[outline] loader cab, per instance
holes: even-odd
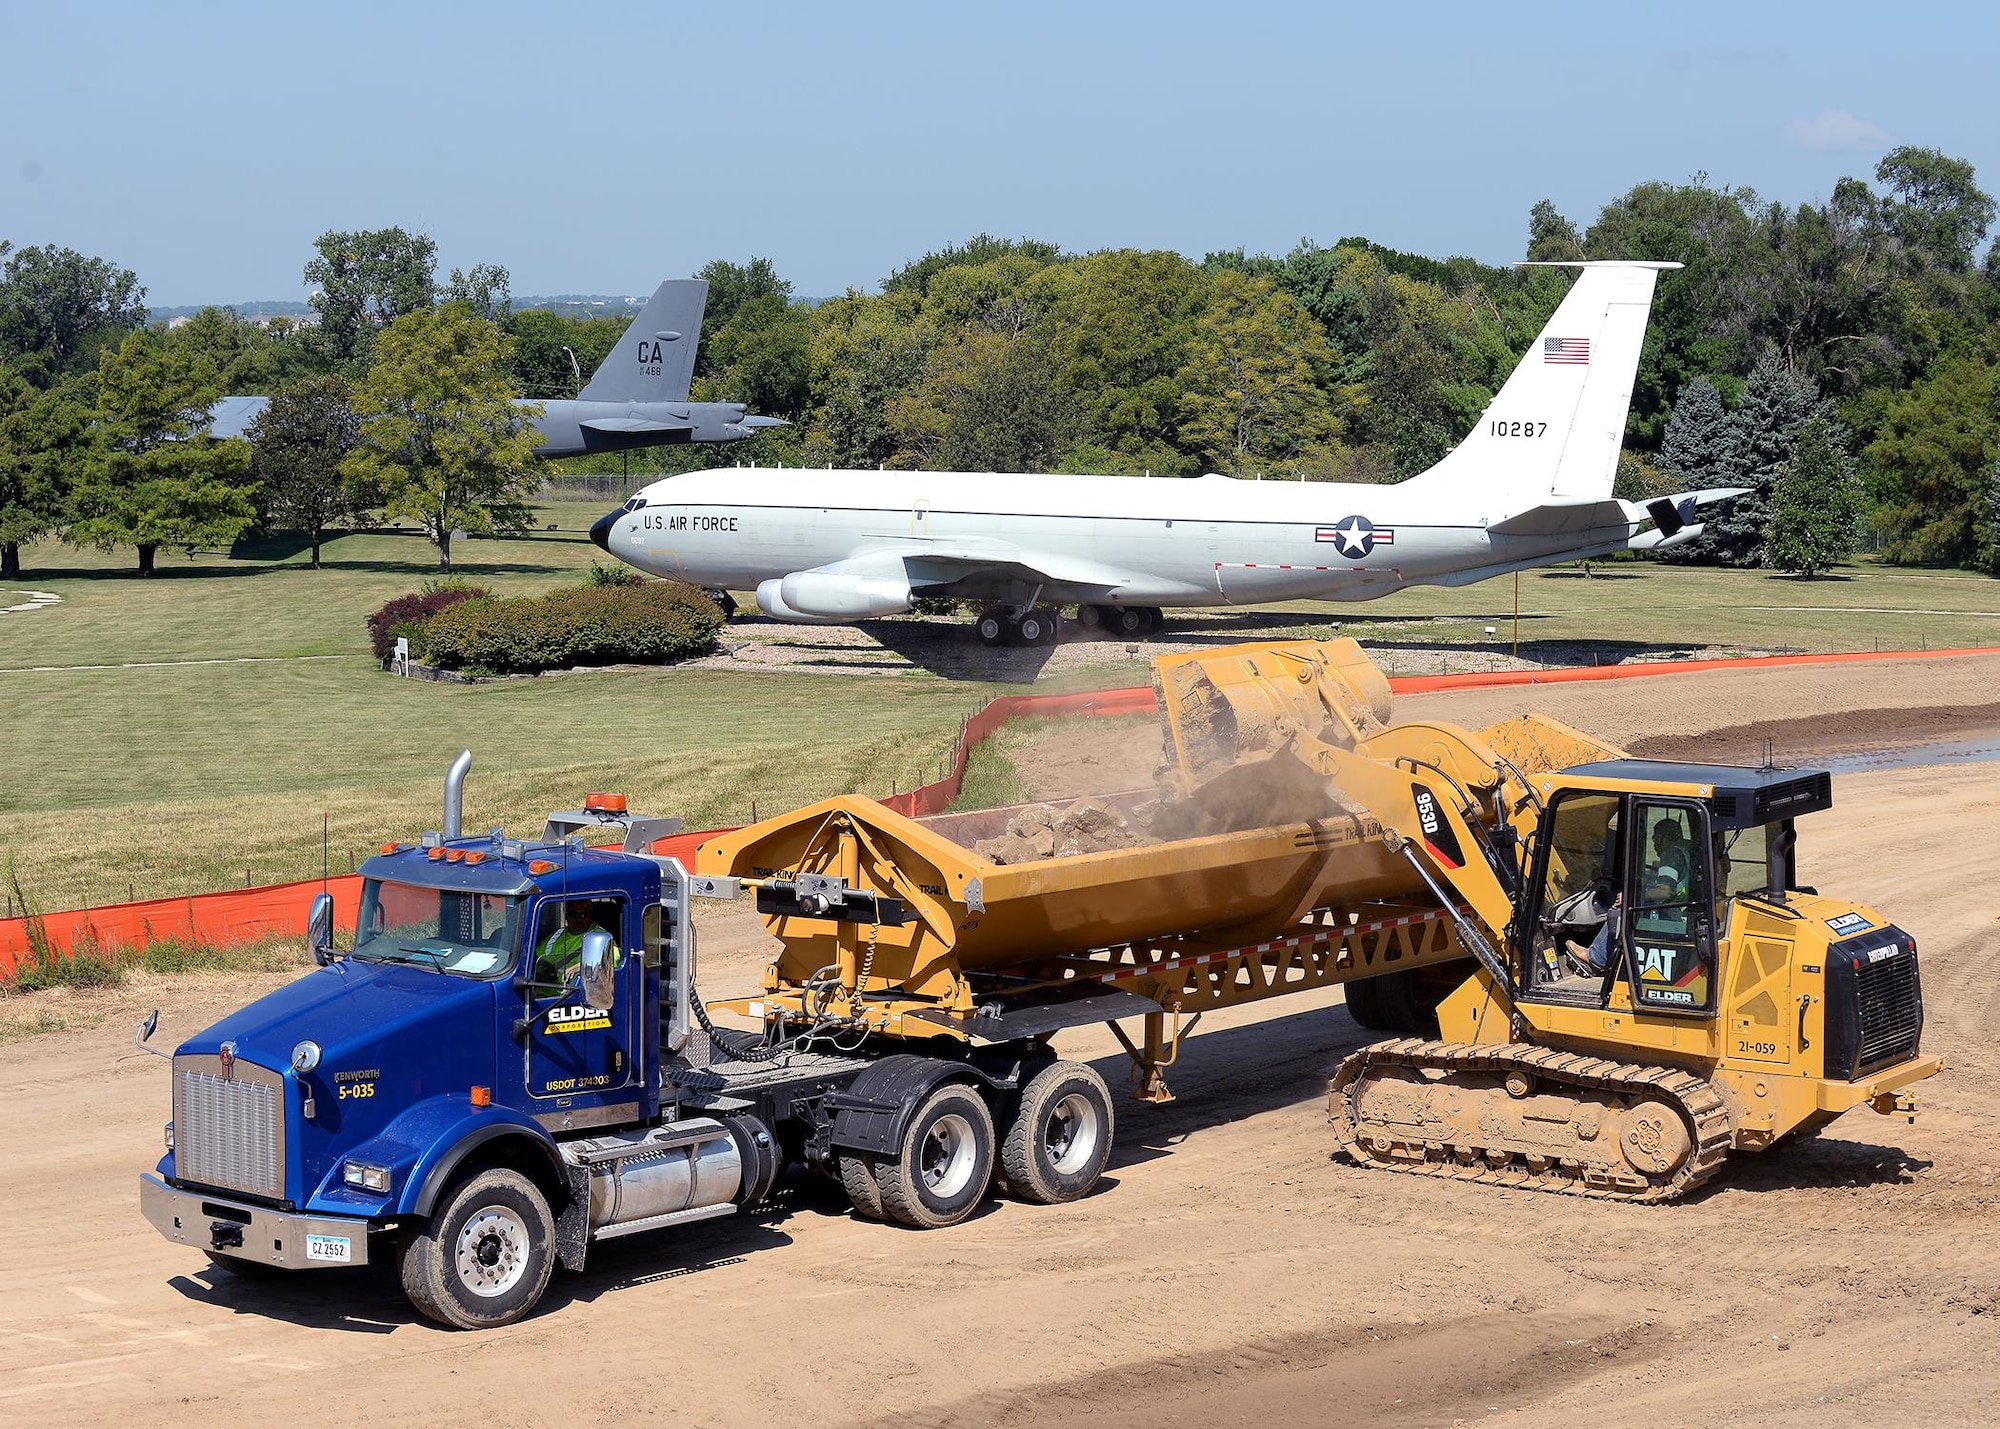
[[[1780,903],[1796,885],[1794,817],[1831,805],[1830,777],[1822,771],[1760,769],[1619,759],[1578,766],[1543,783],[1546,806],[1532,848],[1527,888],[1514,932],[1520,994],[1525,1000],[1607,1006],[1617,983],[1624,982],[1635,1010],[1696,1017],[1715,1015],[1717,954],[1733,898],[1745,897]],[[1601,972],[1581,970],[1579,962],[1601,967]]]

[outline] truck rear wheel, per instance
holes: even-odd
[[[881,1192],[876,1179],[875,1159],[849,1150],[838,1157],[839,1178],[856,1212],[864,1218],[875,1220],[885,1219]]]
[[[529,1313],[544,1291],[553,1267],[554,1222],[544,1195],[529,1179],[515,1171],[497,1168],[481,1172],[456,1189],[428,1225],[404,1244],[400,1268],[404,1291],[413,1306],[429,1318],[453,1328],[474,1329],[506,1325]]]
[[[968,1086],[954,1082],[938,1088],[923,1101],[906,1129],[897,1156],[877,1161],[875,1173],[885,1219],[916,1228],[940,1228],[964,1220],[986,1194],[994,1172],[995,1135],[990,1112],[981,1096]]]
[[[1002,1173],[1008,1190],[1018,1199],[1037,1204],[1059,1204],[1079,1199],[1092,1191],[1109,1160],[1114,1127],[1111,1097],[1103,1079],[1091,1067],[1067,1061],[1054,1063],[1035,1076],[1022,1090],[1019,1111],[1003,1140],[1000,1151]]]

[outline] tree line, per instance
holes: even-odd
[[[1236,475],[1394,483],[1431,465],[1465,435],[1567,291],[1568,272],[1435,259],[1352,238],[1271,255],[1116,250],[1070,255],[1048,241],[980,236],[897,268],[874,291],[803,301],[765,259],[713,262],[694,394],[791,421],[752,439],[754,459],[812,466]],[[1969,164],[1929,148],[1901,147],[1818,203],[1791,206],[1707,181],[1640,183],[1580,227],[1545,200],[1527,215],[1527,259],[1652,258],[1685,265],[1660,279],[1629,416],[1617,493],[1635,500],[1708,485],[1751,489],[1674,559],[1818,572],[1867,541],[1891,561],[2000,571],[2000,247],[1986,244],[1996,211]],[[327,416],[298,427],[297,452],[361,445],[332,399],[351,400],[360,431],[378,425],[384,402],[406,404],[436,346],[465,353],[471,331],[490,332],[464,373],[526,398],[568,397],[615,343],[626,322],[513,309],[505,269],[482,265],[438,283],[430,240],[397,230],[323,236],[306,270],[320,322],[256,329],[214,309],[171,331],[143,329],[136,280],[101,260],[33,248],[10,256],[0,276],[0,542],[57,532],[96,545],[159,529],[113,518],[105,490],[143,487],[155,465],[195,466],[199,444],[162,457],[131,409],[150,383],[153,422],[190,413],[171,393],[320,391]],[[229,520],[299,523],[280,458],[208,454],[205,482],[182,476],[185,520],[222,509],[222,488],[245,493]],[[416,499],[388,506],[413,430],[335,463],[333,522],[369,503],[418,516]],[[528,475],[484,479],[466,529],[507,529]],[[394,383],[379,376],[404,324],[434,323]],[[664,448],[670,470],[745,457]]]

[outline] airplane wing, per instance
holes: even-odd
[[[996,542],[988,544],[921,545],[898,551],[913,586],[951,585],[973,576],[990,576],[1075,587],[1085,587],[1107,594],[1134,582],[1134,575],[1085,558],[1019,548],[1010,543]]]

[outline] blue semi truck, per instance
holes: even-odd
[[[165,1236],[242,1275],[394,1261],[411,1304],[438,1323],[468,1329],[508,1324],[535,1306],[556,1264],[579,1271],[597,1242],[731,1213],[767,1199],[787,1164],[805,1164],[842,1180],[864,1213],[924,1228],[962,1220],[987,1194],[1003,1157],[1011,1157],[1010,1191],[1022,1200],[1067,1201],[1090,1191],[1109,1157],[1113,1127],[1109,1091],[1091,1067],[1057,1060],[1043,1027],[1024,1023],[1002,1038],[921,1055],[840,1035],[791,1039],[780,1052],[755,1035],[713,1028],[693,986],[695,943],[687,905],[695,880],[678,861],[648,852],[679,821],[629,815],[618,798],[593,795],[584,809],[554,814],[534,841],[460,831],[465,753],[447,776],[444,829],[384,848],[365,862],[354,948],[335,950],[330,899],[317,896],[308,923],[318,968],[183,1042],[173,1054],[173,1114],[159,1166],[141,1178],[142,1212]],[[792,899],[825,918],[892,922],[902,915],[887,902],[819,878],[807,889],[769,880],[759,896]],[[624,834],[621,846],[589,846],[583,835],[604,828]]]

